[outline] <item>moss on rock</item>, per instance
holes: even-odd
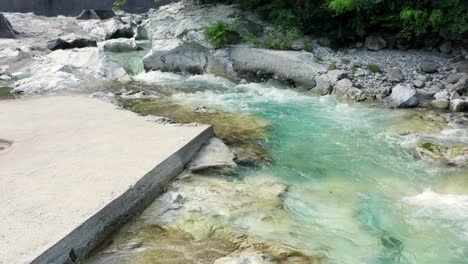
[[[268,129],[271,125],[271,123],[263,119],[251,115],[240,113],[232,113],[217,109],[204,108],[200,111],[194,106],[186,105],[174,100],[168,99],[122,99],[120,102],[121,106],[132,111],[145,115],[151,115],[167,117],[179,123],[190,123],[194,122],[204,124],[212,124],[216,135],[232,148],[237,155],[240,162],[244,162],[248,163],[261,161],[262,162],[267,162],[271,161],[271,156],[260,143],[268,137]]]

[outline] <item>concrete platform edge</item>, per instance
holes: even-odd
[[[170,182],[184,170],[186,164],[192,160],[199,151],[214,135],[213,128],[210,126],[192,140],[154,168],[140,179],[135,185],[131,187],[122,195],[106,206],[69,234],[39,256],[33,260],[32,264],[63,264],[76,263],[88,257],[90,253],[119,228],[130,220],[136,215],[150,205],[153,200],[159,196]]]

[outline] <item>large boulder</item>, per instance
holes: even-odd
[[[377,51],[386,48],[387,44],[386,40],[380,36],[373,35],[369,35],[371,36],[366,37],[365,41],[365,45],[368,50]]]
[[[249,77],[263,77],[261,76],[273,77],[282,81],[291,82],[306,89],[310,89],[316,86],[315,79],[316,75],[326,72],[327,68],[325,65],[315,62],[313,54],[307,52],[289,51],[284,51],[254,48],[243,46],[232,46],[229,50],[229,55],[233,65],[234,69],[238,74]]]
[[[111,18],[116,16],[113,10],[83,10],[79,16],[76,18],[80,20],[85,20],[96,19],[103,20]]]
[[[5,17],[4,15],[0,13],[0,38],[15,38],[15,33],[10,23]]]
[[[416,90],[408,85],[403,85],[399,84],[394,87],[393,88],[390,96],[389,97],[389,102],[392,107],[401,108],[408,108],[415,107],[419,104],[420,100],[419,96]]]
[[[135,40],[135,39],[120,38],[118,39],[113,39],[105,41],[102,45],[104,50],[108,51],[117,52],[137,51],[139,48]]]
[[[339,98],[347,100],[356,101],[362,101],[366,100],[366,94],[361,90],[353,86],[353,83],[348,79],[343,79],[341,80],[340,80],[334,85],[333,90],[331,94]]]
[[[83,48],[88,47],[97,47],[97,42],[94,40],[89,39],[85,38],[76,38],[68,41],[61,38],[57,38],[57,39],[49,41],[47,44],[47,48],[54,51],[54,50],[63,49]]]
[[[155,70],[166,72],[177,72],[195,74],[201,74],[205,73],[212,57],[208,49],[196,43],[192,43],[177,39],[169,39],[165,40],[154,40],[153,43],[152,50],[143,58],[144,67],[146,71]]]

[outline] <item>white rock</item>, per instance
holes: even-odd
[[[418,95],[415,89],[407,85],[403,85],[399,84],[392,89],[392,93],[389,97],[390,103],[391,106],[399,108],[407,108],[414,107],[418,105],[420,100]]]
[[[447,91],[441,91],[443,92],[439,92],[435,94],[434,93],[434,98],[437,100],[442,100],[440,99],[447,100],[449,99],[449,95]]]
[[[135,51],[139,49],[139,48],[135,40],[135,39],[120,38],[118,39],[114,39],[108,40],[102,43],[102,45],[103,49],[107,51],[118,52],[122,52]]]

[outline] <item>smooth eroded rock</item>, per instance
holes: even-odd
[[[229,51],[230,58],[233,64],[234,69],[239,75],[254,76],[268,75],[273,76],[279,80],[291,82],[306,89],[310,89],[316,86],[314,78],[317,74],[322,73],[326,71],[326,65],[315,62],[313,54],[306,52],[273,50],[247,47],[243,46],[232,46]]]
[[[165,72],[177,72],[195,74],[201,74],[205,73],[211,59],[211,55],[208,49],[196,43],[192,43],[177,39],[166,39],[164,40],[153,40],[153,46],[151,51],[145,56],[143,61],[145,70],[149,71],[152,70],[157,70]]]

